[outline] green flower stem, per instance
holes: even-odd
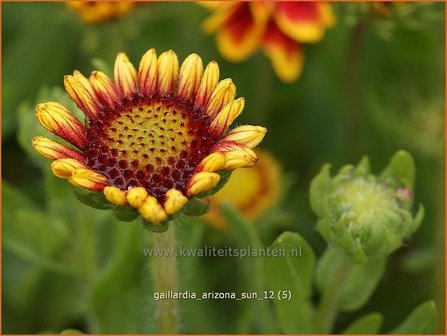
[[[343,257],[339,259],[336,265],[334,266],[336,271],[334,272],[335,276],[329,281],[328,286],[326,286],[322,294],[319,307],[316,313],[316,323],[317,331],[322,334],[326,334],[331,332],[338,311],[339,303],[341,297],[344,281],[348,273],[352,263],[348,256],[343,252]]]
[[[153,249],[160,251],[158,256],[154,256],[153,261],[153,273],[155,289],[155,292],[178,291],[177,280],[177,257],[173,254],[176,248],[175,231],[175,224],[171,222],[167,231],[163,233],[153,233]],[[157,300],[157,318],[159,326],[159,332],[163,334],[177,334],[179,325],[178,300],[173,299]]]

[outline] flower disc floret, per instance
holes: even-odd
[[[142,187],[152,191],[152,195],[161,201],[168,190],[173,189],[185,190],[186,183],[193,174],[196,167],[204,157],[208,155],[215,142],[215,136],[209,130],[211,119],[199,109],[184,104],[182,100],[170,98],[151,98],[149,104],[145,98],[136,98],[117,111],[111,110],[101,112],[100,118],[92,122],[88,131],[89,144],[85,149],[87,160],[87,165],[107,177],[110,184],[124,190],[134,187]]]

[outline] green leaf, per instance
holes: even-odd
[[[346,271],[343,282],[338,288],[341,292],[338,309],[342,311],[354,311],[362,307],[368,300],[373,293],[384,273],[386,263],[386,259],[376,259],[363,264],[352,264]],[[330,279],[332,279],[337,271],[335,267],[344,256],[344,251],[336,248],[330,248],[323,254],[318,263],[316,274],[316,282],[318,290],[322,293],[329,283]]]
[[[31,308],[31,314],[39,325],[45,326],[48,328],[57,330],[63,326],[70,325],[73,320],[80,316],[86,314],[85,307],[85,294],[89,288],[86,283],[79,275],[54,273],[49,271],[42,274],[34,296]]]
[[[219,171],[220,179],[216,187],[213,188],[209,195],[213,195],[214,194],[221,190],[226,184],[230,178],[231,177],[232,171],[221,171],[220,173]]]
[[[378,334],[380,330],[382,324],[383,318],[380,313],[371,313],[360,317],[357,319],[348,326],[342,333],[345,334]]]
[[[166,231],[169,227],[169,222],[171,221],[166,220],[159,223],[158,224],[147,221],[141,217],[140,216],[140,221],[144,229],[156,233],[162,233]]]
[[[370,165],[369,158],[366,156],[364,156],[354,170],[354,176],[361,177],[366,177],[371,173],[370,169]]]
[[[5,248],[21,258],[39,266],[62,272],[69,271],[69,268],[55,259],[56,251],[62,248],[64,242],[68,239],[67,234],[60,226],[54,224],[52,220],[44,213],[38,210],[28,198],[18,190],[4,181],[2,189],[3,207],[3,243]]]
[[[254,248],[261,248],[262,246],[259,238],[257,233],[254,229],[252,223],[248,223],[247,221],[230,202],[224,202],[220,205],[220,209],[223,215],[230,225],[232,230],[235,234],[243,247],[248,245]]]
[[[402,150],[396,153],[391,159],[388,165],[381,174],[380,178],[384,180],[393,180],[397,181],[402,184],[407,188],[413,189],[415,178],[415,165],[413,157],[408,153]]]
[[[184,207],[182,211],[182,214],[189,216],[201,216],[207,213],[208,212],[210,207],[209,202],[203,202],[196,198],[192,198]]]
[[[117,220],[125,222],[130,222],[136,219],[139,215],[139,214],[135,209],[128,205],[124,205],[126,206],[115,206],[112,212],[113,215]]]
[[[112,204],[107,201],[103,193],[91,191],[81,188],[75,186],[71,186],[74,194],[77,199],[84,204],[91,207],[95,209],[104,210],[115,208]]]
[[[136,231],[134,227],[118,222],[112,222],[107,225],[110,249],[103,263],[103,267],[96,273],[95,280],[91,288],[91,295],[87,303],[90,315],[96,322],[94,333],[125,333],[131,330],[136,333],[155,333],[153,289],[150,271],[151,259],[143,256],[142,242],[152,235],[143,230]]]
[[[439,332],[439,317],[434,303],[431,299],[421,304],[414,309],[410,314],[397,328],[394,329],[389,333],[394,334],[434,334]]]
[[[276,310],[279,323],[284,333],[313,333],[312,316],[313,313],[310,300],[311,294],[313,269],[315,261],[315,257],[311,248],[305,240],[299,234],[290,232],[285,232],[278,237],[270,247],[270,249],[285,252],[285,257],[269,257],[265,259],[265,272],[267,283],[275,296],[274,303]],[[276,295],[282,291],[291,291],[291,296],[290,300],[285,299],[279,300]]]
[[[331,190],[331,186],[330,165],[326,163],[322,168],[319,174],[312,180],[310,188],[310,201],[312,210],[319,216],[323,216],[327,212],[326,207],[327,202],[326,201],[327,196],[329,195]]]
[[[232,230],[238,238],[239,244],[245,248],[248,246],[255,249],[260,249],[263,247],[258,233],[253,226],[253,223],[249,223],[230,202],[224,202],[221,206],[221,211],[230,225]],[[244,259],[245,267],[248,270],[246,274],[250,277],[248,282],[252,284],[251,289],[261,295],[266,289],[263,266],[263,259],[256,257]],[[250,312],[251,316],[247,318],[247,322],[251,319],[256,321],[260,326],[262,333],[272,333],[275,331],[271,314],[267,301],[263,301],[254,301]]]
[[[187,290],[198,293],[207,291],[204,282],[209,284],[209,278],[207,277],[206,270],[203,266],[203,258],[198,256],[183,256],[179,252],[178,259],[178,285],[179,291],[183,292]],[[204,300],[200,301],[194,300],[180,300],[179,304],[181,313],[182,326],[181,331],[192,330],[197,333],[201,333],[200,329],[205,333],[213,328],[213,319],[208,313],[213,310],[213,300]],[[193,217],[181,216],[175,220],[174,227],[175,225],[176,244],[178,248],[191,249],[195,249],[202,248],[204,233],[207,225],[198,219]],[[197,316],[207,316],[207,319],[197,319]]]

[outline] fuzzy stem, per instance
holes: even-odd
[[[153,244],[154,250],[158,250],[158,255],[153,257],[153,271],[155,291],[159,293],[168,291],[177,292],[177,259],[175,253],[176,244],[175,235],[175,227],[174,223],[170,223],[167,231],[163,233],[153,233]],[[159,332],[163,334],[177,334],[178,332],[179,319],[178,308],[178,301],[174,299],[157,300],[157,318],[159,326]]]
[[[326,334],[331,332],[337,314],[345,278],[348,273],[352,263],[347,255],[343,253],[341,258],[336,262],[334,275],[323,291],[316,317],[316,322],[319,333]]]

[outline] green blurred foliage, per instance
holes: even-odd
[[[312,294],[312,289],[313,269],[315,262],[315,257],[311,248],[303,238],[296,233],[289,232],[285,232],[276,239],[270,247],[274,249],[285,249],[289,255],[293,255],[293,251],[299,251],[303,255],[299,258],[287,257],[278,259],[273,257],[267,258],[264,263],[265,276],[269,287],[273,292],[275,297],[274,302],[277,311],[278,319],[281,329],[284,333],[297,334],[311,333],[315,332],[312,318],[313,310],[310,298]],[[281,293],[286,287],[294,293],[294,300],[286,300],[276,293]]]
[[[282,202],[254,227],[229,207],[225,211],[235,225],[227,232],[216,232],[200,220],[189,220],[178,227],[178,240],[185,246],[266,246],[303,240],[302,245],[310,245],[317,258],[326,251],[326,245],[315,229],[316,219],[309,206],[308,187],[323,163],[330,162],[336,167],[355,162],[365,153],[371,158],[373,172],[383,167],[396,150],[403,149],[414,154],[416,165],[415,203],[423,203],[426,210],[424,222],[408,244],[388,258],[383,281],[370,285],[377,288],[368,302],[346,302],[346,307],[365,305],[359,311],[341,313],[335,327],[337,333],[390,331],[400,324],[396,331],[433,332],[428,328],[415,331],[411,326],[426,327],[419,322],[436,315],[432,302],[419,306],[406,320],[406,315],[421,302],[433,297],[442,317],[444,304],[444,156],[444,3],[433,3],[430,10],[441,15],[419,17],[417,27],[397,24],[392,28],[392,38],[385,40],[377,32],[377,23],[366,24],[360,32],[361,40],[352,53],[353,36],[357,26],[344,24],[345,4],[335,4],[339,20],[320,44],[305,46],[305,71],[297,83],[285,85],[274,76],[268,60],[260,53],[241,64],[227,63],[218,53],[213,38],[200,32],[201,21],[208,15],[207,10],[194,3],[143,3],[122,19],[98,25],[86,25],[62,3],[2,3],[2,124],[3,178],[2,199],[3,333],[71,332],[71,329],[92,333],[156,333],[149,262],[142,254],[142,248],[150,247],[150,234],[138,224],[117,222],[109,211],[90,209],[76,200],[68,184],[50,174],[48,161],[38,156],[31,147],[31,137],[46,133],[35,121],[33,107],[35,103],[53,99],[70,106],[73,111],[80,113],[68,100],[62,89],[63,76],[77,69],[86,74],[98,67],[110,74],[116,53],[124,50],[135,64],[147,49],[154,47],[159,52],[173,48],[181,59],[195,51],[205,61],[218,60],[223,78],[231,77],[237,85],[238,95],[246,98],[246,108],[239,121],[266,126],[270,130],[262,146],[276,154],[288,176]],[[274,308],[249,301],[181,301],[182,333],[241,333],[280,331],[269,319]],[[260,262],[254,258],[185,258],[180,261],[181,288],[193,291],[253,291],[266,287]],[[295,325],[284,324],[288,309],[274,305],[285,332]],[[281,241],[274,238],[286,230],[299,233]],[[273,286],[288,274],[266,280]],[[359,73],[358,81],[352,86],[352,70]],[[309,286],[298,281],[295,286]]]

